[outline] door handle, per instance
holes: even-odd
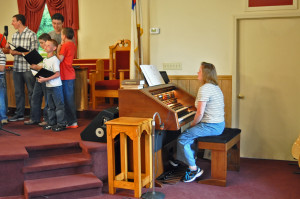
[[[245,96],[241,94],[239,94],[238,97],[240,99],[244,99]]]

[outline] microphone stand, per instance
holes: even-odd
[[[155,189],[155,116],[157,115],[159,119],[159,124],[161,129],[163,126],[162,122],[161,124],[161,119],[159,113],[157,112],[155,112],[153,116],[152,125],[152,185],[153,191],[151,192],[147,192],[142,195],[142,198],[147,199],[163,199],[165,198],[165,194],[160,192],[156,192]]]
[[[3,34],[1,39],[0,44],[0,46],[5,35]]]
[[[2,127],[3,125],[1,121],[0,122],[0,130],[13,134],[17,136],[19,136],[21,135],[16,133],[3,129]]]

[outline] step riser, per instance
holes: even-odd
[[[88,197],[101,195],[103,183],[93,174],[93,164],[90,155],[82,154],[82,150],[78,143],[67,143],[67,144],[40,146],[34,146],[26,149],[30,157],[25,162],[26,167],[23,168],[25,181],[24,182],[24,194],[25,198],[31,198],[40,199],[48,198],[63,199]]]
[[[69,147],[67,148],[56,148],[52,149],[34,150],[28,150],[27,148],[28,155],[29,153],[29,158],[42,157],[48,156],[52,156],[62,154],[63,154],[81,153],[82,149],[79,147]]]
[[[30,173],[25,174],[25,180],[29,180],[45,178],[60,176],[78,174],[90,172],[92,171],[92,166],[90,165],[85,165],[81,166],[73,167],[57,169],[52,170],[42,171]]]
[[[50,195],[44,196],[34,196],[30,197],[26,196],[26,199],[46,199],[44,198],[51,199],[72,199],[81,198],[85,197],[98,196],[102,194],[102,188],[93,188],[91,189],[80,190],[69,192],[67,192]]]

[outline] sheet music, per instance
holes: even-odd
[[[157,66],[151,65],[140,65],[142,71],[147,81],[149,86],[154,86],[158,85],[165,84],[165,83],[161,75],[156,67]]]

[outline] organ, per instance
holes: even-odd
[[[119,117],[130,117],[153,118],[154,113],[158,112],[164,125],[163,130],[158,131],[160,128],[158,120],[156,116],[156,132],[155,139],[156,145],[155,149],[156,155],[156,177],[162,174],[168,167],[168,161],[171,155],[173,155],[176,151],[176,142],[177,138],[190,124],[193,120],[194,116],[196,113],[196,109],[194,105],[195,101],[195,97],[185,91],[174,84],[164,84],[162,85],[154,86],[141,89],[119,89]]]
[[[194,105],[195,101],[195,97],[191,95],[185,91],[174,84],[166,84],[162,85],[154,86],[142,89],[119,89],[119,113],[120,117],[139,117],[152,118],[154,113],[157,112],[159,113],[161,117],[162,123],[164,123],[164,130],[171,131],[176,131],[180,130],[192,121],[196,113],[196,109]],[[157,123],[156,129],[159,129],[158,122]]]

